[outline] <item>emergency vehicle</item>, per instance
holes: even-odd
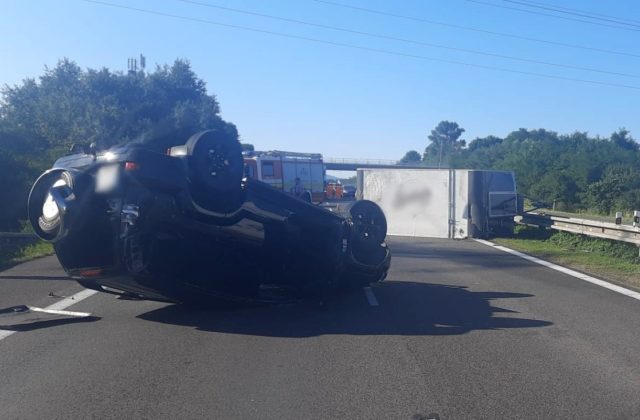
[[[286,192],[291,192],[295,184],[295,180],[298,178],[311,202],[324,202],[325,170],[322,155],[317,153],[303,153],[280,151],[248,151],[243,153],[246,176],[259,180]]]

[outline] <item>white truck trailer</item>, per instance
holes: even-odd
[[[374,201],[382,208],[386,215],[389,235],[461,239],[469,237],[484,237],[513,230],[513,217],[518,213],[521,202],[517,194],[514,173],[507,171],[486,171],[457,169],[357,169],[357,198]]]

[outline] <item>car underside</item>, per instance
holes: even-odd
[[[61,158],[35,182],[29,198],[29,219],[36,233],[43,239],[53,242],[56,254],[65,271],[85,287],[144,299],[183,302],[213,298],[269,301],[367,285],[384,279],[390,266],[390,253],[385,243],[386,221],[381,209],[370,201],[360,201],[332,210],[309,203],[250,178],[243,178],[243,161],[239,143],[221,131],[209,130],[191,136],[184,144],[170,148],[165,155],[139,145],[118,147],[99,153],[80,153]]]

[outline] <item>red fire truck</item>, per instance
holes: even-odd
[[[244,152],[245,172],[247,176],[257,179],[286,192],[292,192],[295,184],[295,179],[299,178],[305,194],[302,198],[315,202],[322,202],[324,198],[325,170],[321,154],[313,153],[301,153],[281,151],[270,151],[264,152],[256,151]]]

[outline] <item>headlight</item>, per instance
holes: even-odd
[[[51,194],[52,193],[48,193],[44,201],[42,208],[42,217],[48,220],[52,220],[59,216],[59,210]],[[52,187],[68,186],[67,182],[63,179],[58,179],[52,186]]]

